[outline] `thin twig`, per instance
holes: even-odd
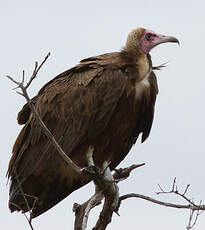
[[[196,214],[193,222],[194,213],[196,210],[190,210],[190,214],[188,224],[187,228],[186,226],[187,230],[189,230],[194,229],[192,228],[196,225],[199,215],[200,215],[205,211],[203,210],[201,211],[199,210],[198,209]],[[202,201],[201,200],[198,206],[201,206]]]
[[[39,198],[29,195],[25,194],[21,185],[17,174],[16,169],[14,169],[14,172],[17,183],[22,196],[23,196],[23,198],[27,207],[27,209],[29,213],[30,216],[28,220],[29,222],[30,225],[32,221],[32,212],[35,207],[36,203],[38,199]],[[27,198],[28,197],[32,198],[34,199],[33,203],[32,208],[30,208]],[[13,204],[13,202],[10,203]],[[18,206],[16,205],[15,205],[16,207]],[[21,208],[20,210],[22,210]]]
[[[39,71],[45,62],[46,62],[50,55],[50,52],[49,52],[39,66],[38,67],[38,62],[35,62],[35,66],[32,76],[30,78],[29,82],[26,84],[25,89],[26,89],[30,86],[31,82],[35,79]]]
[[[190,186],[190,184],[188,184],[185,189],[183,195],[185,195],[187,193],[188,189]]]
[[[177,205],[176,208],[179,208],[190,209],[189,221],[188,222],[187,230],[192,230],[195,225],[197,221],[199,216],[205,209],[205,205],[201,205],[202,201],[198,206],[192,199],[189,199],[186,195],[187,192],[190,186],[189,183],[185,188],[183,193],[179,192],[178,189],[176,182],[176,178],[175,176],[173,183],[172,188],[170,191],[166,191],[159,185],[158,184],[160,191],[161,192],[157,192],[158,196],[160,194],[175,194],[180,197],[187,201],[188,203],[189,204],[185,206]],[[193,220],[195,211],[197,211],[194,221]]]
[[[175,177],[173,182],[172,189],[169,191],[165,191],[158,183],[158,186],[160,190],[161,191],[156,193],[157,195],[162,194],[175,194],[179,196],[185,200],[190,204],[193,206],[197,206],[193,201],[185,196],[190,185],[187,185],[183,193],[180,193],[178,190],[176,183],[176,177]]]
[[[20,191],[22,195],[28,210],[30,214],[31,217],[31,208],[30,207],[27,199],[24,192],[19,180],[16,170],[15,168],[14,171],[14,172],[17,183]]]
[[[26,214],[23,212],[23,214],[25,217],[31,229],[31,230],[35,230],[34,229],[30,220],[30,218],[28,218]],[[18,205],[12,202],[10,202],[12,205],[17,207],[17,209],[21,210],[21,207]]]

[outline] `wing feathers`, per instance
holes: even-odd
[[[150,73],[150,79],[151,91],[149,103],[142,100],[142,104],[133,105],[136,101],[134,95],[135,89],[134,84],[137,74],[136,69],[136,64],[132,65],[127,63],[130,59],[123,62],[119,53],[111,53],[89,58],[82,60],[80,64],[64,72],[53,79],[41,88],[37,96],[32,99],[34,105],[41,118],[59,143],[66,154],[77,164],[83,168],[87,165],[84,154],[89,145],[93,140],[97,140],[103,149],[98,150],[101,155],[111,154],[113,159],[112,168],[116,166],[126,155],[134,142],[134,135],[143,132],[142,142],[148,137],[152,123],[154,111],[154,107],[157,91],[157,85],[154,73]],[[89,182],[88,178],[81,177],[71,170],[56,152],[52,145],[48,140],[32,114],[27,103],[18,114],[18,120],[19,124],[25,124],[16,141],[13,148],[13,154],[10,161],[8,171],[8,175],[11,179],[10,194],[10,207],[11,211],[18,210],[12,203],[19,204],[23,212],[28,210],[22,197],[14,173],[14,168],[17,172],[19,181],[24,191],[32,197],[28,199],[31,208],[34,200],[33,197],[38,197],[38,201],[33,212],[33,217],[37,216],[44,212],[59,202],[73,191]],[[118,129],[118,133],[112,133],[113,137],[109,137],[109,133],[103,131],[109,126],[108,132],[113,132],[113,128],[123,120],[124,123],[119,124],[122,130]],[[118,141],[118,134],[122,143],[110,143],[113,141]],[[100,163],[103,159],[98,159],[95,155],[95,159]],[[102,137],[105,134],[107,135],[104,141]],[[129,115],[127,113],[126,106],[128,106]],[[104,153],[104,149],[109,150]]]
[[[78,162],[78,158],[71,154],[80,143],[84,143],[84,141],[93,138],[102,133],[108,123],[117,104],[124,90],[124,83],[125,79],[121,70],[114,71],[102,70],[101,66],[99,69],[88,69],[88,71],[84,71],[67,76],[57,78],[42,88],[33,102],[40,116],[61,146],[67,155],[71,155],[74,161]],[[27,122],[23,129],[19,135],[13,149],[13,154],[9,164],[8,174],[12,181],[10,189],[10,202],[23,203],[22,197],[19,199],[19,188],[17,185],[13,169],[17,170],[19,181],[23,188],[33,196],[39,195],[39,199],[43,202],[42,210],[44,211],[58,202],[70,193],[87,182],[68,174],[67,175],[59,174],[59,167],[67,168],[65,164],[58,155],[43,133],[36,120],[30,113],[29,107],[25,105],[19,115],[19,120],[21,124]],[[73,181],[67,188],[65,193],[65,185],[60,186],[58,191],[53,196],[60,194],[63,197],[45,197],[49,194],[47,190],[43,190],[46,194],[43,199],[43,193],[39,189],[46,185],[52,190],[56,190],[53,176],[49,186],[47,182],[49,175],[58,176],[57,180],[59,184],[61,180]],[[28,184],[32,177],[38,177],[39,185],[34,184],[29,188]],[[41,213],[40,202],[38,209],[36,216]],[[22,210],[27,211],[26,206],[22,206]],[[13,210],[18,208],[10,207]]]

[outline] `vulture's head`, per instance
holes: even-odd
[[[131,51],[141,54],[145,54],[149,53],[151,49],[160,44],[170,42],[174,42],[179,44],[179,42],[177,38],[171,36],[161,35],[163,34],[158,34],[150,30],[149,30],[142,28],[137,28],[135,29],[129,33],[126,44],[125,49]]]

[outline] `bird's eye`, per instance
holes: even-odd
[[[150,41],[152,37],[152,34],[151,33],[147,33],[145,36],[148,41]]]

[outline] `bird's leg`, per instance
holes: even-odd
[[[101,174],[100,170],[96,167],[95,166],[93,159],[93,156],[94,148],[91,144],[88,149],[86,154],[87,164],[88,166],[82,169],[82,172],[87,176],[91,178],[92,178],[93,181],[95,186],[95,194],[87,201],[81,205],[75,203],[73,207],[73,211],[74,211],[76,216],[75,221],[75,225],[74,229],[76,230],[80,229],[82,230],[86,230],[87,226],[87,223],[89,215],[91,209],[100,204],[103,199],[104,199],[104,193],[103,195],[102,190],[99,189],[98,182],[100,181],[99,178]]]
[[[111,173],[109,166],[110,163],[108,161],[104,161],[104,162],[101,169],[95,166],[93,159],[94,146],[90,145],[87,151],[86,155],[88,167],[84,168],[83,171],[86,175],[91,177],[94,182],[96,188],[96,192],[98,191],[102,191],[105,196],[105,199],[109,200],[111,209],[113,211],[117,210],[119,199],[119,190],[117,184],[114,179]]]
[[[88,167],[90,166],[94,166],[93,156],[94,148],[91,144],[89,147],[86,155],[87,159]]]
[[[105,191],[105,199],[107,194],[108,198],[111,202],[111,209],[114,211],[116,211],[118,206],[119,200],[119,190],[118,186],[113,177],[113,175],[112,175],[107,161],[106,160],[103,164],[103,174],[104,180],[107,185]],[[112,200],[109,198],[112,197]]]
[[[82,173],[86,176],[90,177],[94,182],[95,184],[99,184],[96,182],[101,176],[100,170],[99,168],[95,166],[93,159],[94,146],[90,145],[88,148],[86,155],[87,161],[87,165],[89,166],[82,168]]]
[[[103,164],[103,168],[102,170],[104,171],[103,178],[101,183],[104,184],[104,188],[102,188],[102,192],[104,196],[104,203],[103,208],[101,212],[98,220],[93,230],[102,229],[104,230],[109,223],[111,222],[112,218],[113,212],[117,213],[119,215],[117,212],[119,203],[119,190],[116,182],[112,182],[114,181],[114,179],[108,166],[108,164],[106,160]]]

